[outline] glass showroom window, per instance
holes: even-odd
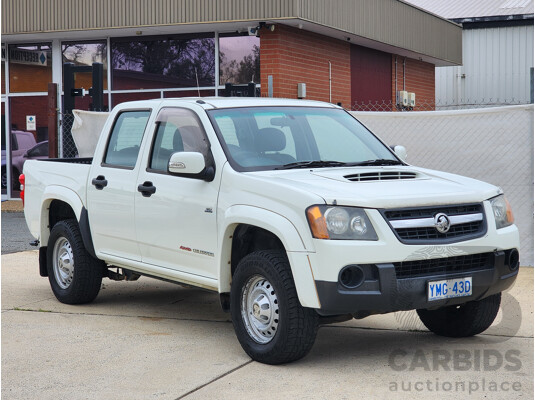
[[[62,49],[63,63],[70,62],[78,66],[82,65],[91,66],[93,62],[103,63],[104,77],[103,87],[105,91],[108,87],[107,80],[107,71],[108,67],[107,62],[107,49],[106,42],[100,41],[96,42],[85,42],[81,43],[77,42],[62,42]],[[92,74],[89,72],[85,73],[75,73],[75,87],[89,89],[92,85]]]
[[[221,86],[226,83],[239,84],[243,84],[251,82],[260,83],[260,38],[253,36],[228,36],[221,34],[219,40],[219,49],[220,73],[219,82]]]
[[[50,44],[39,44],[35,45],[10,45],[8,58],[9,62],[9,93],[34,92],[47,92],[48,88],[48,83],[52,81],[52,53]]]
[[[112,90],[181,88],[214,87],[215,83],[215,40],[213,34],[164,37],[128,38],[117,38],[111,40],[112,68]]]
[[[5,69],[6,49],[5,45],[2,45],[1,48],[2,55],[1,60],[1,86],[2,102],[2,106],[3,108],[4,95],[6,94],[5,79]],[[4,115],[4,112],[1,114]]]
[[[9,124],[5,127],[5,119],[2,123],[4,127],[3,138],[5,150],[9,151],[10,157],[9,164],[3,156],[2,171],[2,193],[10,196],[17,197],[13,192],[19,189],[18,177],[22,170],[23,164],[28,158],[25,153],[32,149],[37,143],[48,140],[47,97],[48,83],[52,81],[52,52],[50,43],[33,43],[29,44],[8,45],[6,57],[8,64],[9,85],[6,95],[4,106],[9,110]],[[11,181],[11,188],[7,187],[8,175]],[[10,140],[10,147],[6,146],[8,136]]]

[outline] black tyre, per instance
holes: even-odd
[[[12,186],[13,190],[18,191],[20,190],[20,183],[19,178],[20,174],[18,170],[14,168],[12,174]],[[6,184],[7,186],[7,181]]]
[[[312,309],[302,307],[299,302],[287,257],[283,251],[259,251],[250,254],[243,258],[238,265],[232,281],[230,310],[235,331],[239,341],[244,350],[253,360],[268,364],[281,364],[297,360],[305,356],[313,346],[318,328],[318,314]]]
[[[489,328],[492,324],[499,310],[501,301],[501,292],[478,301],[472,301],[464,304],[448,306],[435,310],[431,310],[421,309],[417,310],[418,315],[423,323],[429,330],[438,335],[449,337],[467,337],[479,334]]]
[[[7,176],[6,169],[7,168],[3,167],[1,169],[1,187],[2,189],[6,189],[7,187]]]
[[[85,249],[77,222],[73,220],[63,220],[54,225],[49,238],[47,252],[47,267],[49,280],[53,293],[60,302],[68,304],[79,304],[88,303],[94,300],[99,292],[102,280],[103,262],[92,257]]]

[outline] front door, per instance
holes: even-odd
[[[213,164],[209,142],[202,126],[196,114],[187,108],[163,108],[157,117],[151,151],[144,157],[136,184],[154,188],[154,193],[138,192],[135,197],[137,240],[139,244],[142,259],[144,263],[186,273],[194,274],[209,278],[217,278],[216,257],[217,243],[216,210],[219,182],[217,176],[211,183],[197,177],[175,176],[168,173],[167,168],[170,156],[176,152],[199,152],[203,154],[207,165]]]

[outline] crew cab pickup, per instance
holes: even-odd
[[[349,113],[333,104],[299,100],[235,98],[193,99],[162,99],[122,103],[114,108],[104,126],[92,159],[29,160],[24,166],[25,217],[30,231],[39,243],[39,274],[47,276],[57,300],[71,304],[92,302],[100,290],[102,278],[133,280],[145,276],[207,289],[219,293],[223,309],[230,311],[236,335],[246,353],[256,361],[277,365],[301,358],[312,348],[320,324],[415,308],[426,327],[440,336],[463,337],[479,334],[491,325],[500,307],[501,292],[513,284],[519,267],[519,235],[511,209],[500,188],[468,178],[408,165],[401,145],[392,150]]]

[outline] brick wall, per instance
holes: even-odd
[[[416,104],[415,111],[435,110],[435,66],[429,63],[408,58],[405,58],[405,90],[409,92],[414,92],[416,97]],[[397,91],[403,90],[403,65],[404,57],[397,55]],[[395,85],[396,69],[395,64],[396,56],[392,54],[392,103],[395,104],[396,100],[396,92]]]
[[[263,97],[268,95],[268,76],[273,75],[273,97],[297,98],[297,83],[306,83],[306,98],[312,100],[329,101],[329,61],[331,61],[332,75],[332,103],[341,102],[344,107],[350,107],[351,93],[350,44],[343,41],[327,37],[295,28],[277,24],[274,33],[264,28],[260,32],[260,47],[261,89]]]

